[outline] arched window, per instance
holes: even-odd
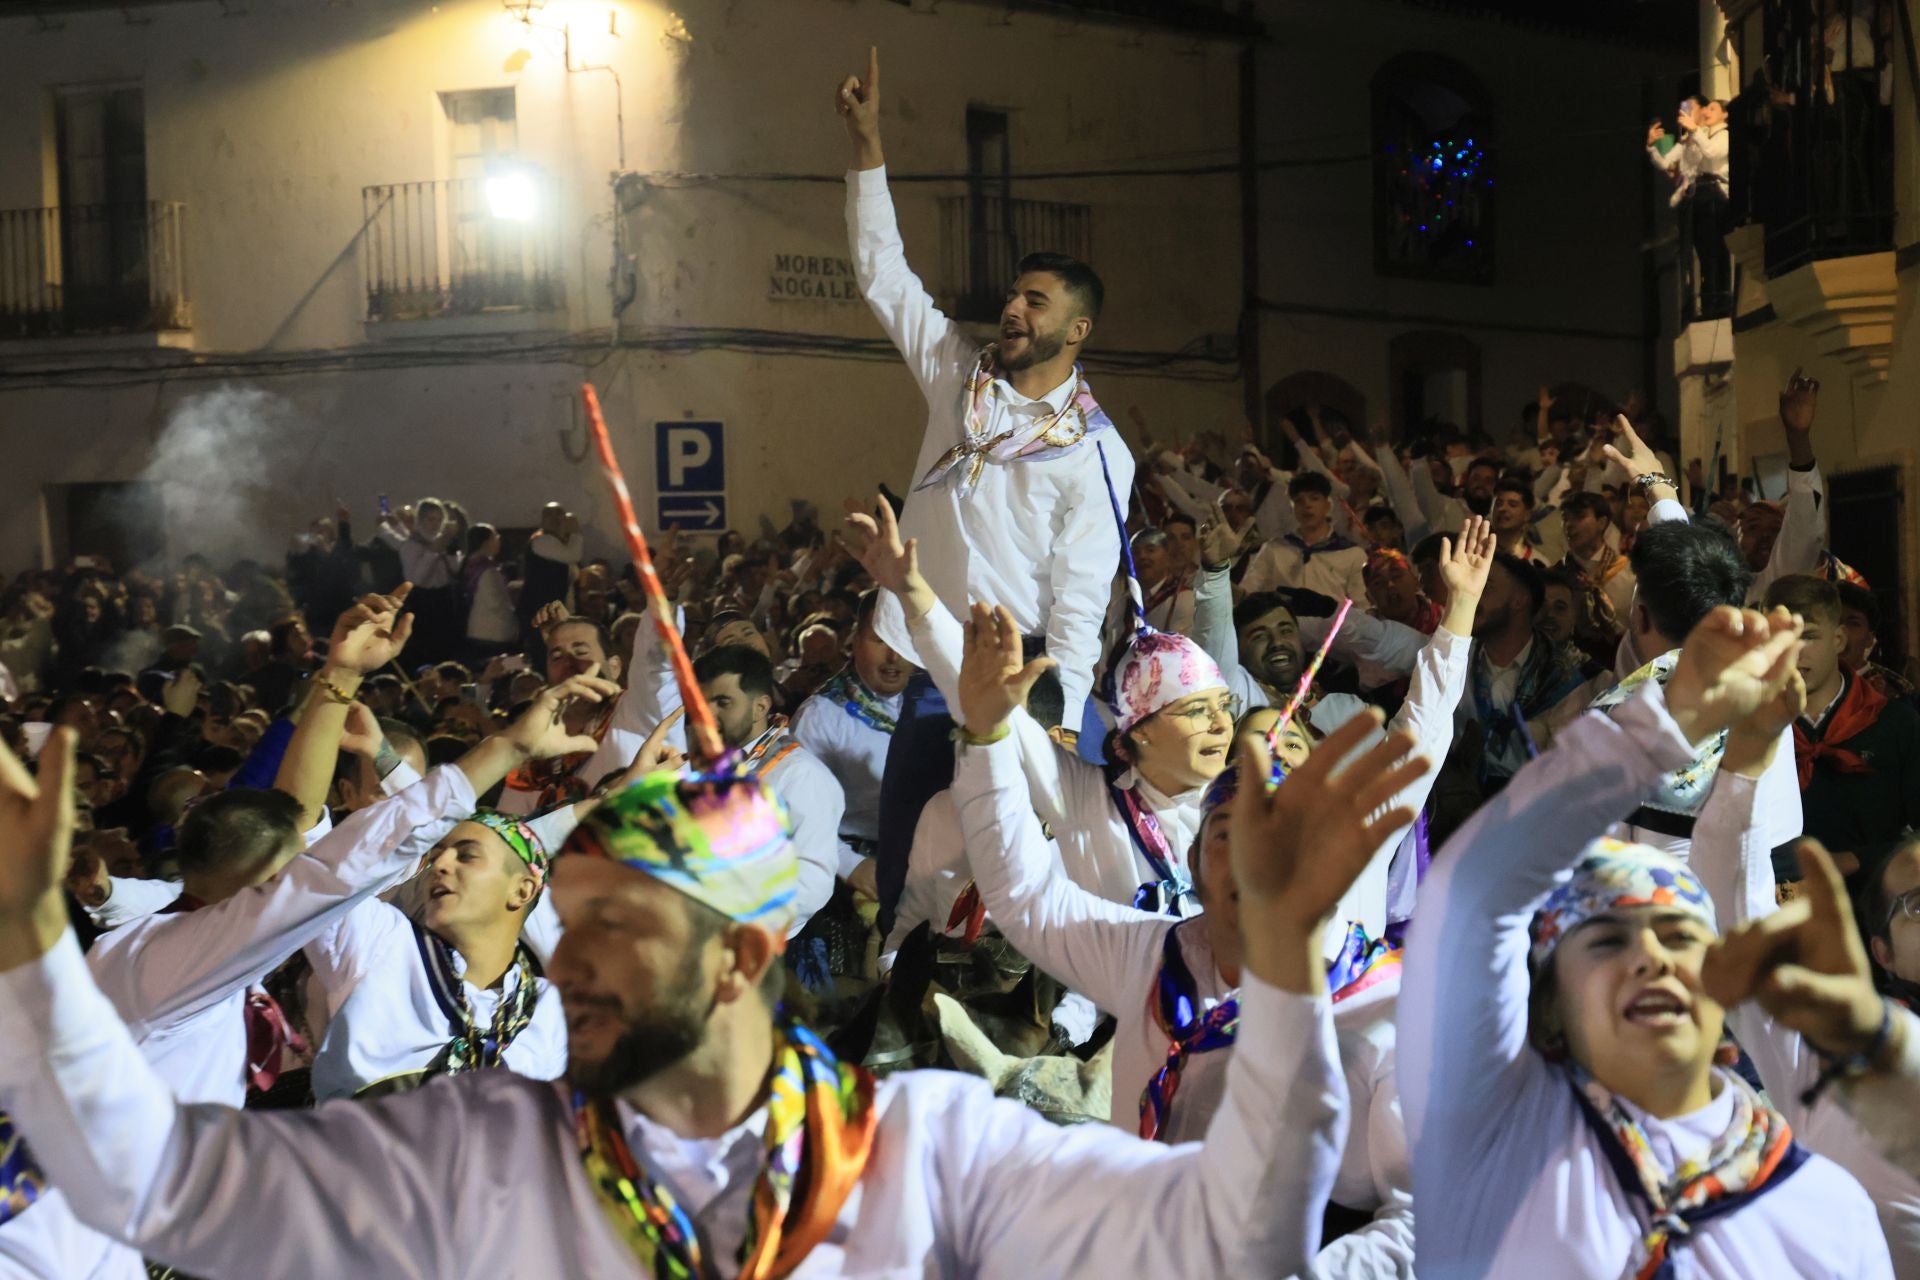
[[[1428,421],[1443,421],[1464,429],[1482,426],[1482,359],[1478,345],[1462,335],[1444,331],[1411,331],[1396,335],[1388,342],[1393,421],[1403,431]]]
[[[1259,443],[1268,456],[1279,459],[1287,452],[1280,443],[1284,438],[1280,425],[1281,419],[1294,416],[1298,427],[1305,428],[1307,410],[1317,410],[1325,426],[1331,430],[1349,429],[1368,423],[1365,394],[1336,375],[1318,370],[1303,370],[1294,373],[1271,385],[1265,396],[1265,417]]]
[[[1494,122],[1490,102],[1478,81],[1461,64],[1437,55],[1413,53],[1394,57],[1375,74],[1373,85],[1376,257],[1379,272],[1467,283],[1492,283],[1494,257]]]

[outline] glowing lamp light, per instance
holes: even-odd
[[[539,192],[533,176],[525,169],[510,169],[486,176],[483,189],[489,213],[497,220],[514,222],[530,222],[537,216],[539,205]]]

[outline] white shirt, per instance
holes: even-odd
[[[1304,552],[1291,541],[1269,541],[1250,562],[1240,584],[1243,595],[1252,595],[1278,587],[1301,588],[1327,596],[1337,601],[1352,598],[1357,608],[1364,610],[1370,605],[1363,579],[1367,553],[1362,546]]]
[[[868,842],[877,841],[879,832],[880,787],[892,735],[854,716],[845,706],[816,694],[803,702],[793,716],[789,727],[792,736],[827,767],[843,790],[845,807],[839,826],[839,835]],[[840,874],[849,874],[861,857],[843,842],[840,847]],[[887,716],[898,720],[904,694],[880,698],[876,695]]]
[[[1129,1132],[1138,1132],[1142,1090],[1167,1058],[1170,1040],[1150,1011],[1171,918],[1100,900],[1059,876],[1030,803],[1017,748],[1011,740],[959,750],[953,794],[978,884],[990,915],[1007,939],[1036,965],[1117,1017],[1113,1045],[1110,1123]],[[1385,1271],[1340,1269],[1327,1274],[1412,1274],[1411,1190],[1397,1110],[1374,1112],[1374,1085],[1381,1079],[1377,1053],[1366,1052],[1362,1035],[1353,1042],[1361,1070],[1346,1072],[1352,1116],[1341,1166],[1347,1183],[1341,1203],[1359,1210],[1390,1208],[1385,1220],[1341,1241],[1349,1266],[1390,1258]],[[1222,1099],[1233,1046],[1188,1056],[1161,1140],[1174,1145],[1203,1138]],[[1204,920],[1194,920],[1179,932],[1179,944],[1203,1012],[1233,994],[1214,958]],[[1401,1153],[1384,1194],[1373,1185],[1371,1147]],[[1357,1035],[1362,1021],[1382,1022],[1377,995],[1372,1016],[1348,1020]],[[1382,1035],[1391,1054],[1390,995]],[[1375,1137],[1371,1127],[1376,1121],[1397,1131]]]
[[[844,792],[831,770],[803,745],[798,745],[758,775],[785,803],[793,823],[792,840],[799,864],[794,920],[789,933],[796,933],[830,900],[841,859],[839,835],[846,803]],[[618,703],[599,752],[579,771],[590,784],[629,764],[650,731],[682,705],[681,693],[669,658],[655,628],[649,621],[637,628],[629,669],[628,686]],[[669,740],[683,751],[687,745],[685,719],[669,731]],[[768,747],[769,756],[781,750],[777,742]]]
[[[954,905],[972,880],[972,872],[950,788],[936,793],[922,809],[914,831],[907,873],[896,908],[894,927],[882,946],[882,968],[891,968],[892,957],[912,931],[923,921],[931,922],[935,933],[947,932]]]
[[[1135,474],[1132,453],[1116,430],[1098,432],[1054,459],[987,463],[972,494],[962,498],[951,475],[936,487],[909,495],[901,523],[901,538],[919,538],[920,568],[942,601],[958,617],[977,599],[1005,606],[1025,636],[1045,636],[1047,651],[1057,662],[1064,699],[1064,725],[1077,729],[1102,650],[1100,632],[1112,583],[1120,569],[1120,534],[1101,467],[1102,447],[1114,494],[1124,512]],[[981,348],[936,307],[906,261],[883,168],[848,172],[847,222],[857,277],[871,309],[908,364],[929,405],[928,422],[911,482],[918,486],[941,456],[966,438],[968,380]],[[1071,377],[1038,400],[1028,399],[1003,379],[993,381],[982,410],[989,439],[1021,421],[1060,411],[1075,391]],[[882,596],[875,629],[892,648],[919,664],[897,599]]]
[[[1920,1178],[1890,1163],[1874,1138],[1840,1103],[1838,1090],[1829,1090],[1809,1109],[1800,1099],[1817,1078],[1822,1064],[1801,1037],[1773,1019],[1755,1002],[1728,1010],[1729,1026],[1750,1056],[1768,1094],[1803,1145],[1835,1162],[1860,1182],[1874,1201],[1899,1280],[1920,1279]],[[1717,916],[1725,930],[1768,916],[1776,909],[1776,887],[1769,844],[1763,827],[1755,821],[1759,790],[1755,780],[1721,769],[1698,819],[1691,849],[1691,864],[1715,904]],[[1914,1120],[1908,1115],[1899,1126],[1911,1130]]]
[[[1055,834],[1065,874],[1076,884],[1108,902],[1131,904],[1138,888],[1160,878],[1136,846],[1129,827],[1113,797],[1104,772],[1057,745],[1024,709],[1015,709],[1009,724],[1037,813]],[[964,640],[961,624],[938,602],[929,614],[909,624],[926,672],[952,708],[960,706],[958,681]],[[1199,806],[1204,787],[1168,797],[1142,783],[1140,793],[1168,841],[1171,871],[1186,880],[1187,853],[1199,823]],[[1141,780],[1131,772],[1117,781],[1123,788]],[[1183,910],[1193,909],[1190,895],[1182,899]]]
[[[474,640],[494,644],[507,643],[517,640],[520,634],[520,626],[501,566],[497,562],[487,566],[478,576],[467,622],[467,636]]]
[[[305,949],[316,975],[327,991],[332,1016],[313,1062],[312,1082],[316,1101],[352,1096],[376,1082],[425,1069],[454,1036],[449,1018],[439,1005],[414,925],[400,909],[381,900],[364,901]],[[567,1061],[567,1031],[558,995],[543,977],[534,977],[537,995],[531,1022],[516,1034],[502,1054],[503,1067],[543,1081],[563,1075]],[[455,951],[453,961],[475,1025],[488,1027],[501,1003],[511,997],[518,987],[517,965],[510,965],[498,989],[484,989],[464,980],[465,960]]]
[[[48,1172],[95,1224],[190,1274],[333,1280],[343,1276],[486,1278],[516,1276],[638,1277],[643,1273],[584,1176],[564,1089],[500,1071],[465,1073],[397,1097],[306,1112],[236,1112],[219,1105],[183,1106],[145,1062],[86,972],[70,933],[41,960],[0,973],[0,1107],[15,1115]],[[1326,1000],[1288,994],[1250,978],[1241,987],[1240,1044],[1208,1142],[1169,1149],[1094,1124],[1061,1129],[973,1078],[945,1072],[899,1072],[876,1085],[877,1129],[866,1169],[829,1235],[792,1274],[799,1280],[836,1276],[1289,1275],[1304,1268],[1318,1244],[1321,1212],[1345,1134],[1346,1100]],[[756,1116],[711,1143],[692,1143],[623,1108],[628,1143],[639,1163],[659,1171],[704,1234],[723,1275],[731,1275],[755,1179],[746,1155]]]
[[[247,1095],[245,1009],[248,991],[317,933],[360,901],[411,875],[421,850],[412,832],[448,811],[469,812],[475,802],[471,786],[457,767],[434,770],[427,783],[361,811],[294,859],[273,879],[197,911],[147,916],[101,936],[83,962],[70,936],[64,943],[96,1024],[93,1036],[110,1027],[140,1071],[171,1097],[237,1108]],[[0,1227],[0,1276],[51,1277],[143,1277],[140,1256],[75,1220],[82,1206],[68,1180],[54,1178],[54,1187],[25,1213]],[[23,1109],[0,1106],[21,1123]],[[18,1032],[8,1025],[0,1041],[11,1041]]]
[[[1610,716],[1587,714],[1566,729],[1553,748],[1521,769],[1496,802],[1483,806],[1434,858],[1410,935],[1398,1012],[1398,1074],[1419,1212],[1419,1273],[1423,1280],[1490,1277],[1618,1280],[1636,1254],[1644,1229],[1561,1072],[1528,1046],[1528,921],[1550,889],[1608,824],[1635,807],[1660,774],[1686,765],[1694,751],[1667,714],[1660,689],[1650,682]],[[1672,1256],[1678,1276],[1741,1280],[1773,1276],[1888,1277],[1891,1272],[1871,1201],[1850,1176],[1815,1154],[1783,1184],[1733,1213],[1701,1222]],[[1699,1152],[1724,1130],[1733,1094],[1724,1088],[1703,1111],[1665,1121],[1639,1117],[1664,1167]]]
[[[442,533],[430,541],[418,533],[410,533],[401,527],[384,522],[376,525],[376,535],[398,552],[405,580],[420,589],[437,589],[451,586],[460,558],[457,552],[449,550],[452,533],[451,528],[443,528]]]
[[[1920,1107],[1920,1018],[1904,1007],[1894,1007],[1892,1016],[1906,1023],[1901,1059],[1887,1070],[1838,1082],[1838,1102],[1855,1118],[1862,1133],[1869,1136],[1890,1164],[1920,1177],[1920,1132],[1911,1121]]]

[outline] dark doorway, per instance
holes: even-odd
[[[146,482],[106,482],[57,486],[63,491],[68,559],[84,556],[102,557],[119,573],[164,560],[167,548],[164,502],[159,485]]]
[[[1906,580],[1901,561],[1904,522],[1901,468],[1885,465],[1828,477],[1830,543],[1833,553],[1864,576],[1879,605],[1881,616],[1880,652],[1876,660],[1898,671],[1910,651],[1910,638],[1905,634],[1906,608],[1901,587]]]

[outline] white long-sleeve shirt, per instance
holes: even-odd
[[[879,839],[880,788],[892,735],[852,715],[844,704],[816,695],[803,702],[791,718],[790,733],[831,772],[843,791],[845,807],[838,828],[840,836],[867,842]],[[861,856],[842,840],[840,844],[840,874],[848,875]],[[903,693],[878,699],[887,714],[897,720],[903,700]]]
[[[426,783],[359,812],[294,859],[273,879],[197,911],[150,915],[101,936],[83,962],[71,940],[66,943],[96,1017],[114,1027],[129,1054],[160,1090],[187,1101],[237,1107],[245,1099],[247,1042],[244,1010],[248,991],[315,935],[366,898],[404,879],[414,871],[420,851],[412,833],[449,811],[469,812],[475,801],[470,783],[456,767],[435,769]],[[51,1189],[25,1213],[0,1227],[0,1276],[108,1278],[144,1276],[140,1255],[81,1223],[85,1207],[69,1182],[55,1177]],[[25,1030],[8,1023],[0,1041],[10,1041]],[[10,1109],[16,1122],[27,1128],[19,1108]]]
[[[376,526],[376,535],[398,553],[405,579],[418,589],[436,589],[451,586],[461,557],[451,547],[452,529],[446,528],[432,540],[384,521]]]
[[[1096,445],[1102,445],[1113,492],[1124,512],[1134,476],[1134,458],[1117,431],[1101,431],[1052,459],[987,462],[972,493],[961,497],[952,474],[940,484],[909,496],[901,522],[902,539],[918,537],[921,569],[938,596],[958,617],[979,599],[1007,607],[1024,636],[1045,636],[1047,651],[1058,663],[1066,726],[1077,730],[1101,652],[1100,630],[1120,560],[1120,535]],[[941,456],[966,438],[968,378],[976,366],[981,347],[938,309],[905,259],[884,168],[848,172],[847,222],[857,280],[880,325],[900,351],[929,404],[929,417],[911,483],[918,486]],[[1003,379],[994,379],[982,408],[986,437],[1063,408],[1075,390],[1071,377],[1039,399],[1029,399]],[[891,647],[920,665],[897,599],[882,597],[875,628]]]
[[[792,839],[799,864],[795,919],[790,930],[796,933],[831,898],[841,862],[840,832],[846,800],[840,784],[824,763],[803,745],[797,745],[758,775],[785,803],[793,824]],[[667,652],[653,625],[645,624],[637,628],[629,667],[628,686],[617,703],[599,751],[579,771],[591,785],[617,768],[626,768],[651,730],[684,704]],[[668,740],[684,751],[687,743],[684,720],[669,731]]]
[[[1110,1122],[1123,1130],[1138,1131],[1140,1094],[1167,1056],[1170,1040],[1150,1011],[1171,918],[1104,901],[1059,876],[1032,807],[1016,745],[1009,739],[959,752],[953,793],[987,912],[1010,942],[1039,967],[1115,1015]],[[1336,1186],[1343,1206],[1382,1213],[1379,1221],[1335,1244],[1348,1268],[1326,1272],[1341,1275],[1411,1275],[1412,1256],[1411,1187],[1396,1107],[1374,1107],[1383,1053],[1391,1058],[1391,995],[1364,1001],[1371,1013],[1343,1018],[1344,1004],[1334,1014],[1353,1116]],[[1162,1137],[1170,1145],[1203,1138],[1222,1098],[1233,1047],[1189,1056]],[[1180,944],[1203,1013],[1234,992],[1215,963],[1204,920],[1196,919],[1179,933]],[[1355,1060],[1347,1064],[1344,1051],[1351,1039]]]
[[[43,1166],[93,1224],[192,1274],[303,1277],[641,1276],[641,1269],[585,1178],[564,1088],[499,1071],[465,1074],[398,1097],[307,1112],[249,1112],[177,1102],[92,983],[70,933],[41,960],[0,973],[0,1106],[16,1116]],[[1241,987],[1240,1053],[1206,1144],[1168,1149],[1096,1125],[1061,1129],[968,1076],[937,1072],[897,1073],[876,1085],[877,1128],[866,1169],[827,1238],[792,1273],[801,1280],[833,1276],[1143,1274],[1287,1275],[1303,1268],[1319,1242],[1320,1213],[1345,1135],[1346,1101],[1324,1000],[1288,994],[1249,978]],[[663,1179],[706,1238],[708,1255],[730,1276],[764,1147],[764,1109],[715,1140],[686,1140],[621,1104],[620,1115],[633,1156]]]
[[[1887,1239],[1895,1274],[1902,1280],[1920,1280],[1920,1179],[1888,1162],[1875,1141],[1841,1105],[1837,1091],[1827,1091],[1809,1108],[1800,1100],[1817,1078],[1822,1064],[1801,1037],[1773,1019],[1756,1003],[1728,1009],[1728,1024],[1752,1060],[1766,1090],[1803,1145],[1835,1162],[1858,1180],[1872,1198]],[[1728,929],[1770,915],[1776,908],[1776,886],[1769,842],[1764,827],[1755,821],[1761,791],[1755,780],[1721,769],[1696,824],[1689,862],[1714,902],[1722,927]],[[1911,1115],[1900,1123],[1912,1127]]]
[[[1412,926],[1398,1011],[1398,1074],[1420,1216],[1418,1269],[1422,1280],[1555,1276],[1576,1280],[1619,1280],[1645,1231],[1563,1073],[1528,1046],[1529,920],[1550,889],[1608,824],[1635,807],[1660,775],[1690,761],[1694,750],[1669,717],[1659,687],[1650,682],[1611,715],[1585,714],[1475,815],[1435,858]],[[1852,1177],[1815,1154],[1782,1184],[1734,1213],[1702,1221],[1672,1256],[1677,1276],[1740,1280],[1763,1276],[1889,1277],[1891,1273],[1872,1203]],[[1723,1086],[1712,1103],[1696,1113],[1665,1120],[1635,1112],[1664,1168],[1701,1155],[1729,1124],[1734,1091]]]
[[[1305,550],[1291,540],[1269,541],[1250,562],[1240,585],[1244,594],[1252,595],[1278,587],[1303,588],[1339,600],[1350,597],[1362,611],[1370,604],[1363,579],[1367,553],[1363,547],[1351,545],[1335,549]]]
[[[1076,884],[1109,902],[1130,904],[1139,887],[1160,878],[1135,845],[1131,832],[1113,797],[1104,771],[1057,745],[1025,710],[1016,708],[1010,720],[1011,731],[1036,811],[1055,833],[1065,874]],[[950,707],[957,707],[964,638],[960,622],[938,602],[928,614],[909,624],[925,670]],[[1122,787],[1137,785],[1141,799],[1153,814],[1168,842],[1171,869],[1184,878],[1187,853],[1198,830],[1203,786],[1169,797],[1130,772],[1117,781]],[[1194,909],[1190,895],[1182,899],[1183,909]]]

